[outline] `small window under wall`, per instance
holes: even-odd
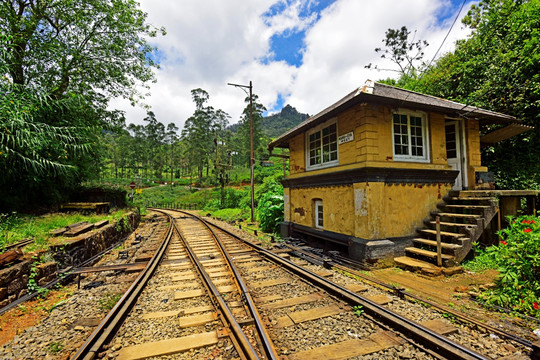
[[[427,120],[425,114],[418,112],[414,112],[401,110],[393,114],[392,120],[393,140],[393,151],[394,159],[399,161],[429,162],[429,148]]]
[[[314,201],[315,223],[315,227],[318,228],[322,229],[324,228],[323,215],[323,204],[322,200],[316,200]]]
[[[306,152],[307,169],[312,169],[323,168],[329,166],[338,165],[338,159],[337,127],[337,126],[335,121],[330,124],[326,123],[313,129],[307,133]]]

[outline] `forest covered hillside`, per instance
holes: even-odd
[[[264,135],[273,138],[277,137],[296,126],[307,119],[310,115],[298,112],[295,108],[290,105],[286,105],[279,113],[263,117],[261,123],[261,130]],[[236,123],[227,128],[233,132],[236,132],[240,124]]]

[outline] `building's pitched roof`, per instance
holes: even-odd
[[[475,107],[399,88],[367,80],[365,85],[353,91],[332,105],[285,133],[275,140],[269,143],[268,147],[270,150],[277,147],[288,147],[288,141],[293,137],[333,117],[351,107],[362,102],[369,103],[379,103],[395,108],[405,108],[415,110],[430,111],[442,113],[452,117],[456,117],[474,119],[478,120],[482,123],[499,123],[504,124],[516,122],[516,118],[512,116]]]

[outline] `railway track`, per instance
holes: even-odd
[[[237,358],[246,359],[393,358],[406,354],[411,358],[424,359],[441,358],[464,359],[485,359],[488,358],[392,311],[381,304],[381,299],[362,296],[365,287],[343,276],[341,285],[330,279],[340,275],[321,269],[312,271],[256,244],[243,241],[232,233],[184,212],[166,210],[171,224],[163,241],[144,271],[72,359],[90,359],[107,356],[119,359],[165,358],[192,359]]]

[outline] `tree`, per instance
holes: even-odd
[[[2,1],[0,5],[0,32],[10,37],[1,45],[6,51],[5,59],[12,82],[21,85],[32,85],[45,90],[48,95],[58,98],[70,93],[75,93],[95,98],[102,94],[127,97],[135,101],[138,95],[136,91],[137,86],[153,79],[151,68],[154,64],[150,55],[152,50],[145,38],[156,36],[159,31],[146,23],[146,14],[138,8],[138,4],[131,0],[51,0],[47,1],[31,0],[18,0],[16,1]]]
[[[250,167],[250,121],[251,112],[249,95],[245,100],[246,106],[243,111],[234,141],[235,151],[239,153],[240,162]],[[255,159],[260,159],[266,152],[265,145],[267,144],[261,130],[262,115],[266,108],[262,104],[258,102],[258,96],[254,93],[252,98],[253,110],[252,116],[253,124],[253,146]]]
[[[165,138],[165,143],[169,146],[170,150],[168,155],[169,159],[170,175],[170,180],[172,184],[174,175],[174,170],[177,166],[178,162],[177,155],[175,152],[175,144],[178,142],[179,138],[177,134],[179,129],[174,123],[169,123],[167,126],[167,130]]]
[[[164,124],[158,121],[155,116],[154,112],[148,110],[147,115],[143,120],[148,123],[144,126],[145,144],[147,155],[147,165],[150,170],[153,171],[153,176],[160,178],[162,177],[162,173],[164,162],[161,152],[161,148],[164,143],[165,137],[165,128]]]
[[[199,183],[202,183],[204,166],[206,165],[208,174],[211,156],[215,152],[214,138],[217,142],[217,137],[227,124],[229,115],[221,110],[215,110],[212,106],[205,106],[209,99],[209,94],[204,90],[199,88],[191,91],[192,98],[196,106],[195,112],[191,117],[187,119],[182,132],[182,138],[187,145],[185,154],[190,166],[196,166],[198,173]]]
[[[17,203],[33,201],[59,200],[82,179],[93,176],[100,159],[98,138],[104,129],[115,125],[122,116],[118,112],[106,110],[110,96],[123,96],[135,101],[142,96],[135,90],[142,84],[153,79],[151,53],[152,49],[145,39],[158,33],[156,29],[145,23],[146,15],[133,0],[48,0],[15,0],[0,2],[0,70],[3,75],[0,84],[2,114],[0,116],[0,168],[9,170],[9,174],[0,181],[2,188],[0,208],[12,208]]]
[[[406,26],[402,26],[401,29],[388,29],[385,33],[385,39],[382,40],[386,48],[376,48],[375,53],[381,53],[381,58],[388,58],[399,67],[398,71],[401,78],[416,78],[416,77],[420,70],[420,65],[417,64],[422,61],[424,54],[424,48],[429,45],[427,41],[423,40],[415,40],[416,30],[412,39],[410,39],[411,31],[408,30]],[[371,68],[373,64],[369,64],[365,68]]]
[[[484,162],[496,175],[498,184],[505,188],[540,188],[540,164],[537,159],[540,155],[540,98],[540,35],[540,1],[489,0],[480,2],[477,6],[473,6],[463,22],[474,30],[469,39],[458,42],[455,51],[444,56],[431,67],[419,81],[409,83],[415,90],[516,116],[526,124],[536,126],[534,130],[504,141],[492,147],[484,148],[483,153]],[[482,130],[487,132],[493,129],[492,125]]]

